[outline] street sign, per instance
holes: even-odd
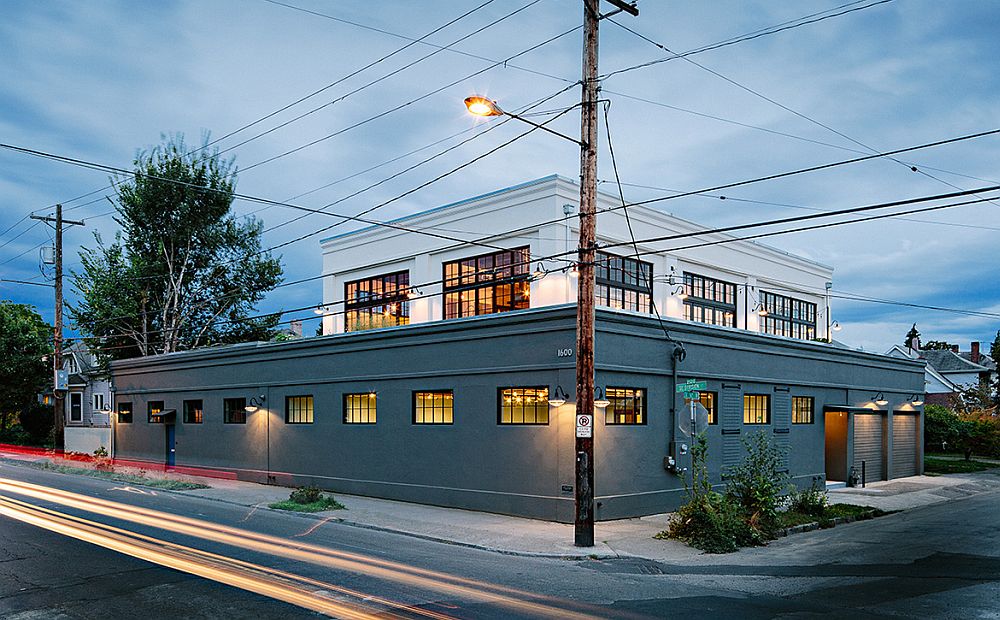
[[[700,400],[700,392],[694,391],[692,392],[684,392],[683,395],[685,399],[690,400]]]
[[[689,392],[705,390],[707,389],[707,381],[697,381],[693,379],[689,379],[686,383],[680,383],[676,385],[676,392],[680,393],[685,392]]]
[[[593,419],[591,415],[584,414],[576,415],[576,438],[591,438],[593,435]]]

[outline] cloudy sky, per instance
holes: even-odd
[[[339,201],[330,211],[353,214],[394,198],[468,161],[475,163],[371,214],[384,220],[554,173],[576,179],[579,155],[572,145],[538,131],[486,157],[482,155],[523,131],[513,122],[491,131],[471,119],[460,102],[470,93],[486,93],[511,110],[539,102],[538,111],[560,110],[579,100],[579,80],[582,11],[576,0],[369,1],[257,0],[78,2],[3,0],[0,41],[0,142],[128,169],[137,152],[160,144],[162,134],[183,133],[189,144],[224,136],[332,83],[336,85],[217,144],[240,167],[239,192],[318,208]],[[1000,50],[1000,4],[994,0],[889,0],[784,2],[643,0],[638,19],[624,14],[602,23],[600,67],[619,169],[630,200],[642,200],[1000,128],[1000,83],[995,72]],[[837,337],[853,346],[884,352],[916,322],[925,339],[991,342],[1000,325],[1000,287],[997,282],[1000,199],[966,207],[769,238],[766,243],[835,266],[833,315],[844,327]],[[662,202],[660,208],[707,225],[727,225],[978,188],[1000,183],[1000,137],[990,136],[901,155],[727,190],[727,200],[698,196]],[[50,231],[25,216],[50,213],[56,201],[66,205],[66,217],[86,220],[88,227],[67,232],[67,264],[72,267],[94,231],[113,235],[106,174],[0,148],[0,278],[41,281],[38,247],[49,243]],[[320,274],[319,235],[279,249],[289,280]],[[276,290],[261,309],[297,308],[322,301],[317,281]],[[51,289],[0,282],[0,297],[30,303],[51,319]],[[266,232],[265,244],[275,246],[337,221],[317,214]],[[236,212],[261,218],[268,230],[302,214],[288,209],[236,202]],[[634,69],[654,60],[763,32],[759,37]],[[358,192],[472,136],[469,142],[367,191]],[[580,120],[574,111],[552,123],[560,131],[577,134]],[[602,128],[601,180],[613,179]],[[900,303],[860,302],[859,296]],[[532,51],[501,62],[566,32]]]

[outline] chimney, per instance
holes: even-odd
[[[302,338],[302,332],[303,324],[301,320],[295,320],[290,323],[290,330],[293,336],[298,338]]]
[[[978,364],[980,361],[980,341],[975,341],[971,343],[971,352],[970,359],[972,363]]]
[[[951,346],[951,349],[953,353],[958,354],[959,352],[959,345],[956,344]]]

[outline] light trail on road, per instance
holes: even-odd
[[[29,497],[124,521],[257,552],[372,577],[421,590],[430,590],[451,596],[499,605],[532,617],[567,618],[607,618],[610,610],[488,583],[356,553],[345,552],[295,540],[291,540],[201,520],[82,495],[59,489],[4,478],[0,478],[0,491]],[[427,611],[407,608],[412,614]],[[72,536],[72,529],[60,533]],[[327,588],[337,588],[329,584],[323,584]]]

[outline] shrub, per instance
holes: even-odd
[[[960,423],[958,416],[948,408],[941,405],[929,404],[924,407],[924,443],[926,451],[946,451],[950,448],[957,449]]]
[[[51,435],[54,424],[54,414],[52,405],[43,405],[39,403],[34,403],[22,412],[19,417],[21,426],[27,433],[32,444],[37,445],[47,445],[50,441]]]
[[[812,485],[809,489],[793,491],[789,497],[789,510],[811,516],[822,517],[824,514],[828,505],[828,498],[825,490],[819,481],[814,481]]]
[[[297,504],[312,504],[318,502],[322,499],[322,494],[319,488],[312,486],[295,489],[290,495],[289,500],[290,501]]]
[[[783,501],[782,497],[789,485],[787,472],[784,470],[783,451],[770,442],[767,432],[760,431],[743,440],[747,453],[744,461],[730,470],[726,493],[742,510],[746,523],[751,528],[755,544],[761,544],[774,538],[779,527],[778,513]]]

